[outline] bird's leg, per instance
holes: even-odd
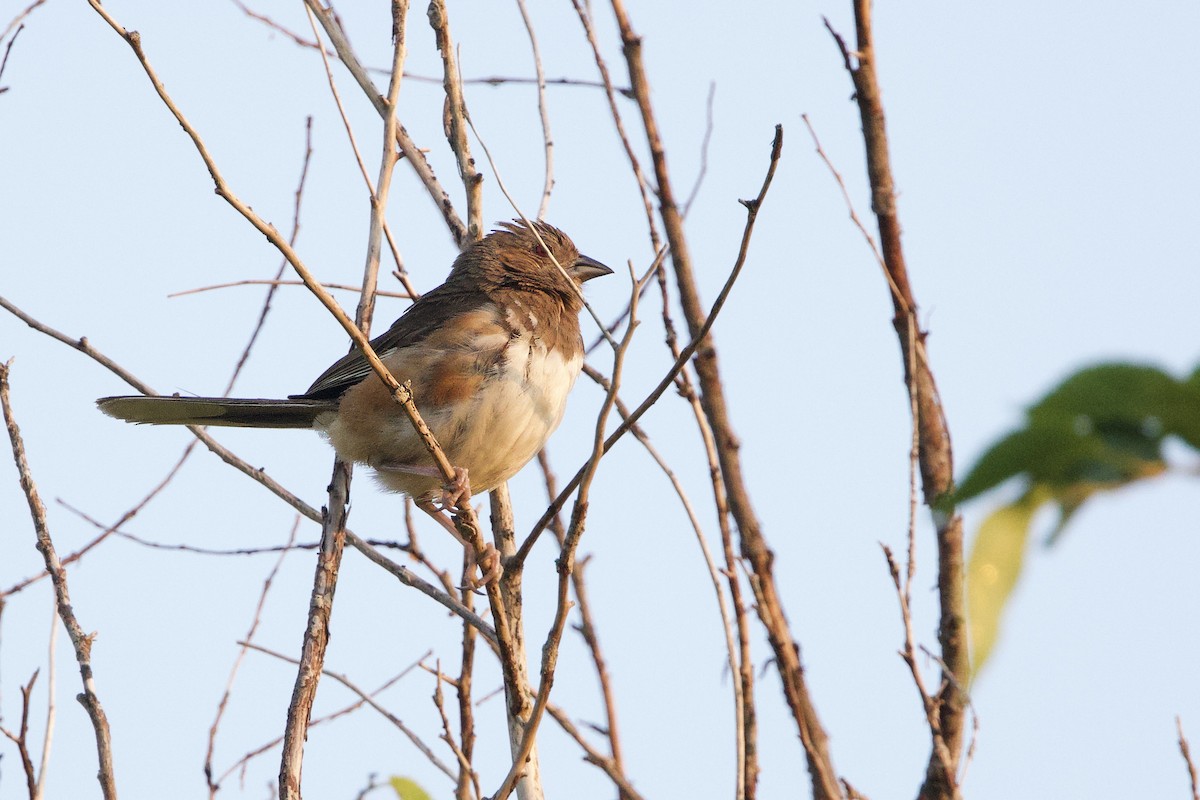
[[[442,494],[439,500],[442,510],[451,510],[464,498],[469,499],[471,493],[467,468],[454,467],[455,476],[453,480],[442,485]],[[428,477],[441,477],[441,471],[433,466],[385,461],[371,464],[372,468],[378,471],[400,473]]]
[[[467,562],[467,586],[463,588],[474,589],[486,585],[500,576],[502,569],[499,552],[492,543],[486,541],[482,552],[477,554],[474,546],[463,537],[447,514],[444,507],[440,508],[430,499],[414,500],[416,506],[430,516],[447,530],[463,546]],[[475,575],[477,566],[482,572],[482,579],[477,581]]]
[[[470,502],[470,487],[467,468],[454,467],[455,478],[442,486],[442,493],[436,503],[432,498],[414,499],[415,505],[434,519],[463,545],[467,559],[468,588],[473,589],[485,585],[499,576],[502,571],[499,553],[493,544],[486,542],[482,551],[477,554],[473,545],[463,538],[446,512],[451,511],[463,501]],[[379,462],[371,465],[375,470],[431,477],[441,477],[441,472],[435,466],[392,462]],[[483,571],[482,580],[478,581],[474,577],[477,566]]]

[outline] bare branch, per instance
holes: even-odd
[[[66,574],[52,541],[43,505],[27,461],[23,442],[10,404],[9,383],[11,361],[0,367],[0,401],[22,489],[27,499],[37,538],[37,549],[42,555],[54,586],[58,612],[71,639],[82,678],[83,692],[77,698],[89,714],[95,734],[99,764],[98,777],[105,800],[114,800],[117,796],[112,761],[112,741],[107,718],[96,692],[91,660],[91,647],[95,634],[85,634],[76,617],[69,595]]]
[[[366,704],[382,715],[413,743],[426,759],[438,769],[449,777],[454,779],[454,774],[412,730],[401,720],[376,701],[372,695],[359,687],[345,675],[323,668],[322,673],[341,684],[359,697]],[[300,665],[301,661],[260,645],[246,641],[238,641],[239,645],[290,663]]]
[[[234,682],[247,653],[249,645],[244,643],[238,652],[231,669],[213,721],[209,729],[204,769],[210,800],[215,797],[220,787],[219,782],[214,782],[213,765],[213,757],[218,729],[232,693]],[[295,540],[301,519],[297,517],[290,531],[287,545],[281,550],[278,558],[266,578],[252,617],[250,627],[243,639],[247,643],[252,641],[260,624],[262,611],[274,580]]]
[[[473,242],[483,237],[482,207],[482,186],[483,176],[479,173],[471,156],[466,123],[469,118],[464,98],[457,59],[449,26],[448,12],[444,0],[431,0],[428,9],[428,18],[435,35],[437,46],[442,58],[444,71],[443,87],[446,97],[445,113],[443,121],[446,137],[456,158],[460,177],[463,183],[467,201],[467,242]]]
[[[543,136],[545,169],[543,189],[536,216],[540,220],[545,218],[548,208],[554,184],[553,138],[551,134],[549,117],[546,101],[546,81],[541,56],[533,26],[525,0],[516,0],[518,8],[529,37],[534,63],[536,78],[538,107]]]
[[[0,40],[3,40],[15,28],[21,25],[26,18],[47,0],[36,0],[16,15],[5,28],[2,34],[0,34]],[[17,37],[14,33],[13,41]],[[11,39],[9,47],[11,48]],[[0,68],[1,73],[3,68]]]
[[[571,0],[583,26],[603,83],[618,136],[622,143],[637,183],[647,221],[647,225],[653,249],[657,252],[662,250],[661,240],[658,230],[650,188],[636,153],[628,136],[616,101],[615,90],[605,61],[601,55],[594,29],[590,12],[590,3],[585,5],[584,0]],[[634,92],[630,89],[629,96]]]
[[[448,194],[437,179],[422,150],[412,141],[402,124],[397,127],[396,141],[405,159],[410,165],[440,211],[456,243],[461,249],[471,241],[466,227],[455,211]],[[369,76],[354,52],[332,9],[324,7],[319,0],[305,0],[306,5],[316,17],[331,40],[339,57],[381,116],[387,113],[386,103],[383,96],[374,85]]]
[[[35,670],[28,683],[20,688],[22,699],[22,711],[18,731],[15,733],[0,725],[0,732],[17,746],[22,768],[25,776],[27,789],[30,800],[38,800],[38,781],[28,748],[28,724],[32,690],[40,671]]]
[[[220,785],[235,772],[243,770],[250,761],[280,744],[284,738],[280,736],[247,753],[219,776],[216,782]],[[361,698],[354,702],[322,717],[313,719],[310,724],[310,729],[353,712],[367,704],[366,700]],[[419,666],[421,661],[429,657],[433,651],[427,651],[416,661],[369,693],[369,697],[374,697],[392,686]]]
[[[248,279],[216,284],[171,293],[166,296],[171,299],[193,294],[240,286],[265,285],[273,287],[292,286],[305,286],[302,281],[285,280],[277,279]],[[337,283],[322,282],[322,286],[328,290],[340,290],[358,293],[363,292],[361,286],[357,286]],[[379,297],[385,297],[399,299],[416,299],[413,295],[406,292],[392,292],[376,290],[375,295]]]
[[[643,64],[641,38],[634,32],[622,0],[611,0],[621,37],[631,83],[641,115],[654,166],[660,214],[668,240],[681,303],[690,334],[698,344],[694,366],[700,384],[702,404],[713,430],[731,512],[741,535],[741,554],[751,564],[758,614],[766,628],[787,699],[805,749],[815,800],[830,800],[841,796],[841,789],[828,751],[827,738],[807,689],[797,645],[788,625],[775,582],[773,560],[747,489],[713,339],[698,336],[706,323],[687,243],[666,160],[666,155],[651,102],[649,85]],[[752,216],[757,210],[757,205],[747,204]],[[777,132],[776,147],[782,142]]]
[[[1200,800],[1200,786],[1198,786],[1198,779],[1197,770],[1191,756],[1189,744],[1184,732],[1182,724],[1181,717],[1176,716],[1176,723],[1179,747],[1187,768],[1189,774],[1192,796],[1193,800]]]
[[[40,800],[44,797],[44,789],[47,776],[57,718],[56,696],[57,686],[57,639],[59,620],[56,607],[51,615],[50,633],[48,637],[47,672],[47,702],[46,721],[43,737],[42,749],[34,798]]]
[[[894,312],[893,323],[900,341],[910,402],[915,407],[919,444],[919,461],[925,503],[932,507],[938,547],[938,581],[940,612],[938,634],[944,671],[937,703],[939,722],[937,727],[950,757],[946,759],[935,740],[919,800],[954,797],[958,794],[957,768],[963,745],[966,698],[955,677],[969,674],[966,623],[962,518],[947,501],[953,486],[953,455],[947,421],[925,347],[926,332],[920,330],[917,318],[917,304],[911,288],[903,249],[881,92],[876,71],[870,0],[854,0],[857,42],[854,54],[826,21],[852,79],[861,119],[872,199]]]

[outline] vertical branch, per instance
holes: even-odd
[[[22,699],[22,711],[18,731],[14,733],[6,728],[0,726],[0,732],[17,746],[22,768],[26,781],[26,788],[30,800],[38,800],[38,780],[28,748],[29,718],[32,690],[38,676],[39,672],[36,668],[28,683],[20,688]]]
[[[523,568],[504,569],[497,582],[506,622],[506,637],[514,653],[513,682],[505,681],[506,713],[510,751],[516,759],[530,724],[533,707],[530,698],[527,651],[523,618]],[[509,563],[516,552],[515,524],[507,484],[502,484],[490,492],[491,522],[494,538],[502,563]],[[542,797],[540,769],[537,751],[535,745],[528,752],[515,786],[518,798],[529,800]]]
[[[616,100],[616,94],[607,65],[601,55],[590,13],[590,2],[585,4],[585,0],[571,0],[583,27],[601,76],[612,117],[638,186],[643,205],[653,249],[657,252],[662,249],[654,213],[650,187],[635,151],[625,129]]]
[[[586,559],[579,562],[571,577],[572,585],[580,617],[580,621],[576,627],[587,646],[593,662],[605,711],[605,720],[601,730],[608,740],[610,756],[606,758],[593,750],[588,751],[591,760],[611,775],[617,775],[624,782],[624,766],[621,752],[619,728],[616,715],[616,701],[591,612],[591,607],[584,574]],[[551,468],[547,452],[543,449],[538,455],[539,465],[542,469],[549,502],[553,503],[558,494],[557,479]],[[548,524],[561,550],[565,544],[566,532],[560,515],[554,514]],[[633,796],[618,782],[619,800],[630,800]],[[547,710],[570,731],[568,721],[559,716],[551,705]],[[580,737],[576,738],[582,746],[589,747]],[[607,391],[609,387],[606,382],[600,385]]]
[[[543,190],[537,213],[538,220],[544,219],[547,212],[554,184],[553,138],[551,134],[549,117],[546,101],[546,80],[537,40],[525,0],[517,0],[517,4],[529,37],[534,63],[537,86],[537,97],[539,114],[543,135],[545,168]]]
[[[842,795],[827,745],[827,738],[809,694],[799,656],[799,648],[792,635],[779,597],[773,570],[774,557],[765,540],[742,473],[738,439],[733,429],[723,385],[716,350],[711,336],[705,336],[697,348],[694,363],[701,390],[702,405],[712,428],[730,509],[741,535],[741,553],[751,566],[751,584],[757,599],[756,609],[766,629],[783,685],[784,693],[797,725],[805,749],[815,800],[828,800]],[[642,60],[641,40],[633,30],[622,0],[612,0],[635,99],[639,106],[655,172],[660,212],[670,249],[683,312],[692,338],[696,338],[705,321],[679,209],[675,200],[665,151],[650,100],[650,91]]]
[[[68,590],[66,574],[52,541],[45,513],[45,509],[30,471],[20,431],[12,412],[9,395],[9,363],[0,366],[0,401],[22,489],[26,497],[34,525],[38,550],[42,555],[54,586],[57,609],[72,642],[83,685],[83,691],[77,698],[87,711],[95,733],[99,764],[98,777],[105,800],[116,800],[117,794],[113,769],[111,736],[107,718],[96,692],[91,660],[91,650],[94,634],[85,634],[75,615]]]
[[[436,177],[424,153],[412,140],[403,125],[398,125],[396,140],[399,148],[441,213],[455,241],[462,248],[472,240],[468,235],[466,227],[455,211],[448,194]],[[305,0],[305,4],[314,14],[333,44],[339,59],[345,65],[368,99],[382,116],[387,113],[386,100],[374,85],[366,69],[356,55],[331,8],[324,6],[320,0]]]
[[[445,0],[431,0],[428,10],[428,15],[444,65],[444,76],[443,83],[446,99],[444,125],[447,138],[456,157],[460,176],[463,182],[467,200],[467,243],[482,238],[482,176],[476,168],[469,147],[466,122],[468,115],[462,90],[462,84],[451,34]]]
[[[398,131],[397,108],[405,57],[405,22],[408,10],[408,0],[393,0],[391,4],[393,48],[393,60],[385,111],[381,158],[378,179],[371,196],[371,211],[367,253],[359,305],[356,314],[356,324],[365,333],[369,333],[372,321],[380,260],[381,244],[391,183],[398,155],[394,142]]]
[[[249,649],[249,644],[243,644],[240,648],[232,666],[213,721],[209,729],[204,769],[210,800],[214,799],[220,788],[219,782],[214,781],[213,759],[219,726],[229,702],[237,675]],[[248,643],[252,641],[257,632],[267,597],[277,574],[294,543],[300,523],[300,516],[296,517],[285,546],[281,550],[278,558],[265,579],[250,627],[243,640]]]
[[[1181,717],[1177,716],[1176,721],[1179,748],[1186,765],[1189,774],[1191,790],[1193,800],[1200,800],[1200,781],[1198,781],[1197,770],[1191,755],[1189,743],[1184,733]]]
[[[336,460],[329,490],[329,506],[324,510],[321,535],[307,621],[292,698],[289,704],[283,742],[279,781],[279,800],[299,800],[304,746],[318,684],[323,668],[330,632],[330,621],[338,573],[345,543],[345,525],[348,508],[351,465]]]
[[[47,668],[47,703],[46,722],[43,738],[41,757],[37,773],[38,777],[33,800],[42,800],[48,771],[57,717],[56,699],[57,683],[57,639],[59,619],[56,608],[51,618],[51,628],[49,636]]]
[[[460,749],[465,763],[460,766],[455,792],[455,800],[470,800],[473,787],[478,794],[478,779],[471,767],[473,757],[475,738],[472,698],[473,674],[477,641],[476,631],[472,624],[464,620],[462,624],[461,667],[456,684],[459,713]],[[462,599],[464,606],[469,610],[473,610],[473,593],[464,591]]]
[[[339,568],[345,544],[345,530],[352,466],[339,460],[335,462],[329,493],[329,503],[324,517],[314,584],[300,662],[285,730],[279,782],[280,800],[299,800],[303,749],[330,633],[329,624]],[[362,293],[356,315],[356,325],[366,339],[370,331],[385,215],[392,177],[397,158],[394,142],[397,132],[396,108],[402,79],[405,50],[405,18],[408,6],[407,0],[392,0],[393,64],[385,110],[381,160],[378,181],[372,192],[370,226]]]
[[[940,613],[938,635],[944,676],[936,700],[936,725],[931,725],[934,744],[920,796],[921,800],[957,796],[957,770],[963,743],[966,700],[963,688],[969,665],[965,628],[963,537],[961,517],[946,503],[953,484],[953,462],[950,434],[925,347],[926,333],[920,329],[901,242],[901,230],[892,175],[881,92],[876,72],[870,0],[854,0],[857,42],[854,54],[830,27],[851,76],[860,113],[872,199],[872,209],[877,219],[882,255],[889,280],[894,310],[893,324],[898,334],[905,367],[906,384],[916,410],[919,463],[925,502],[933,508],[938,550],[938,582]],[[949,763],[945,763],[937,745],[939,737],[949,754]]]

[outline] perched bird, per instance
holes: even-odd
[[[455,261],[446,282],[420,297],[389,329],[370,344],[399,383],[409,382],[417,408],[465,483],[475,492],[489,491],[517,473],[540,450],[562,419],[568,394],[582,366],[583,345],[578,316],[583,307],[580,284],[613,271],[594,259],[581,255],[565,233],[545,223],[513,221],[468,247]],[[123,396],[98,399],[98,407],[108,415],[136,423],[279,428],[313,428],[326,436],[341,459],[370,466],[386,488],[406,494],[459,538],[457,531],[434,502],[463,488],[448,488],[408,418],[357,348],[323,372],[306,392],[283,399]],[[489,553],[484,563],[485,582],[498,573],[499,560]]]

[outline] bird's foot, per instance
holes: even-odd
[[[462,536],[444,508],[437,505],[432,499],[416,500],[416,506],[429,515],[450,533],[464,548],[466,564],[466,585],[460,588],[471,591],[476,591],[494,581],[503,573],[503,569],[499,552],[491,542],[485,542],[481,550],[477,551],[475,547]],[[475,576],[478,569],[483,574],[479,580]]]
[[[439,502],[442,510],[451,511],[465,500],[469,502],[471,492],[467,468],[455,467],[455,479],[442,486],[442,492]]]

